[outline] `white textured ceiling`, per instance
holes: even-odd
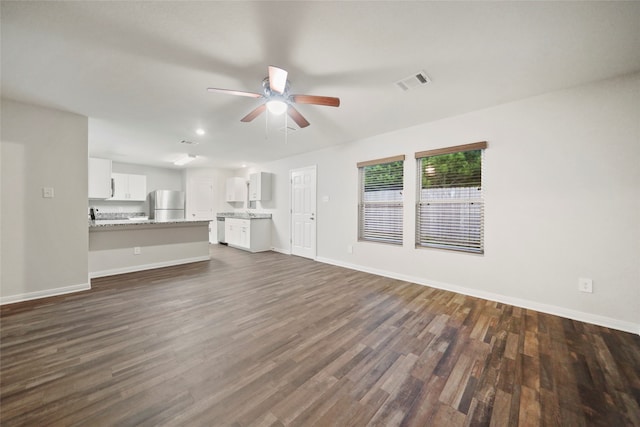
[[[422,2],[418,1],[290,2],[153,1],[147,2],[1,2],[2,97],[53,107],[90,117],[89,154],[125,162],[172,167],[171,162],[185,152],[201,156],[192,166],[233,167],[272,160],[572,86],[640,71],[640,2]],[[207,86],[259,92],[269,64],[288,70],[293,93],[340,97],[342,105],[338,108],[299,104],[298,109],[312,125],[290,134],[285,144],[283,117],[260,117],[248,124],[238,121],[259,104],[258,100],[206,92]],[[393,83],[420,70],[426,71],[433,83],[405,93]],[[189,148],[178,143],[184,139],[200,143]],[[193,133],[197,127],[207,130],[203,137]]]

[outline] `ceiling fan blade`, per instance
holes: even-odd
[[[253,110],[251,112],[241,119],[241,122],[250,122],[256,118],[258,116],[265,111],[266,107],[266,104],[262,104]]]
[[[273,66],[268,66],[269,78],[269,83],[271,91],[283,94],[285,90],[288,74],[286,70]]]
[[[293,102],[301,104],[312,104],[326,106],[338,107],[340,104],[340,98],[322,96],[304,95],[291,95],[290,98]]]
[[[288,114],[300,128],[303,128],[309,126],[310,124],[293,106],[289,105],[287,112]]]
[[[262,96],[263,95],[257,93],[233,90],[226,89],[212,88],[211,88],[206,89],[210,92],[222,93],[227,94],[241,96],[256,98],[261,98]]]

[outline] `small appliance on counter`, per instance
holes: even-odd
[[[158,221],[165,221],[185,218],[185,199],[184,192],[171,190],[155,190],[149,194],[149,218]]]

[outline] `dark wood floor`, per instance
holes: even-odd
[[[251,254],[222,246],[212,246],[212,261],[93,280],[91,291],[3,307],[1,311],[0,425],[8,427],[16,425],[231,426],[362,426],[366,425],[449,426],[476,425],[507,426],[640,426],[640,337],[629,334],[518,308],[275,253]]]

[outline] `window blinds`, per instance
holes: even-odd
[[[416,241],[417,246],[433,247],[478,253],[483,253],[484,207],[482,188],[482,167],[484,150],[487,146],[486,142],[465,145],[416,153],[418,171],[418,183]]]
[[[388,158],[358,163],[360,180],[359,213],[359,240],[373,241],[401,245],[403,238],[403,170],[404,155]]]

